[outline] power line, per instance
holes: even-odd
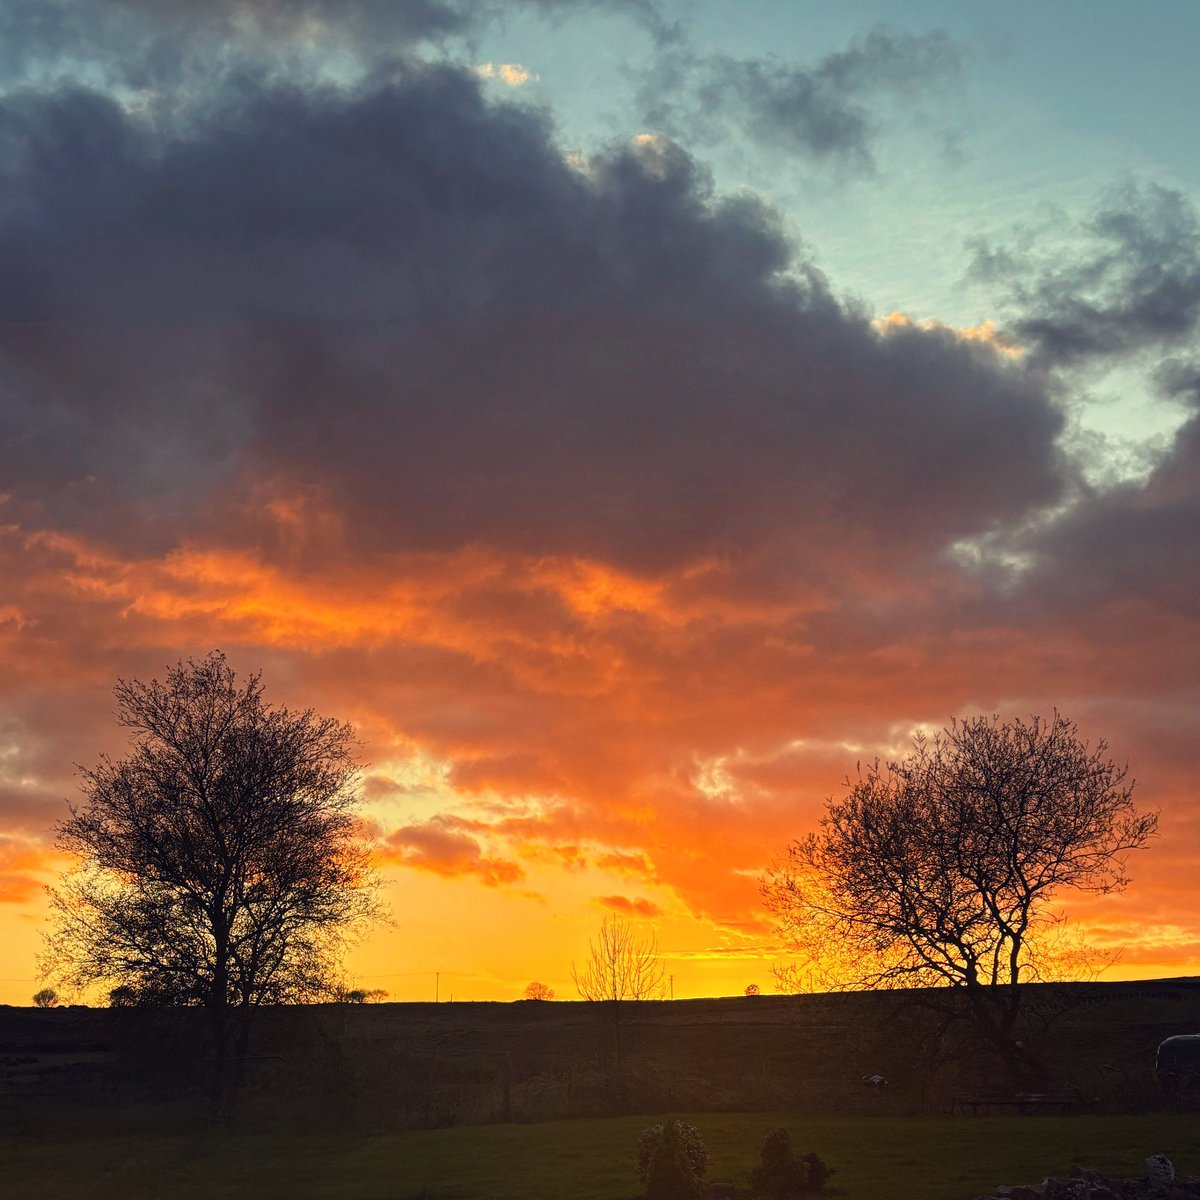
[[[428,970],[424,971],[399,972],[381,973],[365,973],[363,974],[355,973],[357,978],[385,978],[408,977],[426,976],[440,973],[433,970]]]

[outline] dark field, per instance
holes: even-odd
[[[132,1136],[62,1140],[19,1137],[2,1142],[7,1194],[69,1200],[404,1200],[627,1200],[639,1195],[632,1150],[648,1118],[623,1116],[531,1125],[496,1125],[373,1136],[272,1134],[189,1137]],[[777,1124],[787,1125],[798,1148],[815,1149],[836,1169],[829,1194],[849,1200],[966,1200],[1003,1182],[1035,1181],[1082,1164],[1115,1175],[1140,1175],[1148,1153],[1166,1152],[1181,1172],[1200,1172],[1200,1123],[1188,1115],[1044,1118],[829,1118],[792,1114],[700,1114],[684,1115],[702,1133],[711,1154],[708,1180],[743,1188],[765,1133]]]
[[[1154,1048],[1168,1034],[1200,1030],[1200,984],[1175,982],[1030,987],[1031,1035],[1042,1040],[1054,1102],[1077,1116],[997,1117],[949,1115],[998,1092],[997,1065],[968,1042],[948,1041],[932,1056],[932,1019],[909,994],[829,995],[627,1004],[617,1031],[601,1006],[556,1002],[338,1005],[269,1010],[261,1013],[229,1131],[205,1136],[204,1023],[196,1010],[0,1009],[0,1098],[5,1176],[11,1194],[62,1197],[478,1197],[569,1197],[623,1200],[638,1193],[632,1162],[635,1139],[656,1113],[691,1113],[712,1151],[711,1180],[742,1185],[768,1129],[787,1124],[799,1150],[815,1150],[839,1171],[833,1184],[845,1197],[952,1199],[1082,1165],[1137,1174],[1147,1153],[1166,1151],[1182,1170],[1200,1171],[1200,1124],[1190,1097],[1166,1094],[1153,1076]],[[890,1080],[886,1091],[867,1088],[861,1078],[878,1071]]]
[[[989,1094],[1001,1084],[996,1063],[968,1042],[944,1042],[935,1057],[931,1016],[912,1003],[920,994],[875,992],[623,1004],[619,1031],[602,1005],[555,1002],[333,1005],[264,1010],[255,1027],[237,1113],[239,1129],[364,1132],[672,1111],[785,1111],[815,1115],[936,1115],[950,1113],[957,1102]],[[14,1132],[55,1127],[70,1131],[138,1129],[149,1106],[161,1131],[191,1130],[204,1055],[204,1015],[196,1010],[0,1008],[0,1127]],[[1039,985],[1029,987],[1030,1038],[1040,1040],[1056,1094],[1078,1111],[1132,1113],[1170,1106],[1153,1077],[1154,1049],[1166,1035],[1200,1030],[1200,983]],[[862,1076],[878,1072],[890,1081],[886,1092],[863,1087]]]

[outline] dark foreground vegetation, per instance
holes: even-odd
[[[619,1117],[524,1125],[497,1125],[376,1135],[337,1134],[131,1135],[103,1138],[5,1138],[2,1147],[6,1185],[12,1195],[72,1200],[478,1200],[631,1200],[643,1193],[637,1175],[636,1148],[646,1117]],[[1177,1114],[1043,1118],[817,1117],[794,1113],[700,1114],[684,1116],[702,1132],[710,1154],[706,1179],[716,1195],[745,1197],[763,1138],[774,1126],[787,1126],[800,1144],[817,1146],[836,1172],[826,1194],[840,1200],[968,1200],[1003,1183],[1036,1182],[1048,1174],[1066,1175],[1077,1165],[1120,1176],[1142,1174],[1147,1153],[1167,1152],[1180,1172],[1200,1171],[1200,1127],[1193,1116]]]
[[[811,1115],[911,1116],[1004,1112],[1005,1075],[996,1057],[972,1044],[958,1024],[943,1030],[941,1014],[920,1007],[920,994],[874,993],[603,1004],[538,1002],[297,1006],[265,1009],[253,1029],[229,1126],[241,1132],[362,1133],[664,1112],[783,1111]],[[206,1024],[201,1009],[1,1009],[0,1014],[0,1129],[17,1134],[57,1129],[65,1135],[137,1133],[151,1125],[159,1133],[191,1133],[206,1121]],[[1200,983],[1030,986],[1026,1037],[1045,1062],[1049,1112],[1128,1114],[1188,1108],[1193,1098],[1164,1090],[1153,1073],[1155,1047],[1168,1035],[1200,1029]],[[863,1083],[871,1074],[887,1078],[886,1088]]]
[[[1001,1184],[1035,1180],[1082,1166],[1116,1175],[1137,1175],[1149,1153],[1167,1153],[1181,1173],[1200,1171],[1200,1128],[1192,1095],[1164,1089],[1153,1073],[1155,1047],[1166,1035],[1200,1029],[1200,983],[1034,986],[1028,995],[1029,1030],[1055,1089],[1043,1111],[1078,1115],[963,1116],[1002,1110],[1004,1067],[908,994],[852,994],[601,1005],[551,1002],[296,1006],[264,1010],[253,1032],[231,1115],[213,1128],[205,1083],[211,1055],[202,1009],[0,1009],[0,1152],[10,1193],[68,1200],[145,1197],[364,1200],[627,1200],[644,1194],[637,1155],[648,1126],[680,1114],[704,1138],[708,1196],[749,1197],[765,1138],[778,1127],[789,1129],[796,1154],[815,1153],[835,1172],[824,1195],[899,1200],[968,1200]],[[886,1088],[864,1083],[871,1074],[887,1078]]]

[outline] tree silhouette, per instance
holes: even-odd
[[[597,939],[589,943],[589,956],[581,969],[572,964],[572,977],[579,993],[584,999],[605,1004],[612,1026],[614,1059],[619,1063],[621,1058],[622,1005],[625,1001],[661,998],[664,992],[664,968],[658,953],[655,934],[640,935],[630,923],[614,915],[608,915],[602,922]]]
[[[581,970],[572,965],[572,978],[581,996],[590,1001],[618,1001],[658,998],[663,994],[664,969],[658,951],[655,934],[639,935],[630,923],[612,914],[603,919],[596,941],[589,943],[589,956]]]
[[[34,994],[32,998],[34,1006],[44,1009],[56,1007],[59,1002],[59,994],[52,988],[47,987],[41,989]]]
[[[523,993],[523,998],[529,1000],[549,1001],[554,999],[555,993],[553,989],[547,985],[538,981],[534,981],[527,985]]]
[[[340,988],[335,991],[335,999],[337,1003],[362,1005],[373,1003],[380,1003],[386,1000],[389,993],[384,989]]]
[[[1129,851],[1143,848],[1156,831],[1157,814],[1136,811],[1126,770],[1109,760],[1104,741],[1091,750],[1070,721],[1055,713],[1052,719],[1001,723],[996,717],[956,721],[932,739],[917,737],[912,754],[883,768],[877,763],[861,772],[842,801],[828,800],[820,831],[790,845],[785,862],[766,875],[762,891],[784,934],[827,981],[853,987],[952,985],[966,999],[966,1012],[982,1039],[1002,1056],[1011,1073],[1039,1067],[1019,1038],[1020,982],[1052,975],[1055,915],[1046,902],[1063,888],[1106,894],[1126,887],[1125,861]]]
[[[132,750],[117,762],[106,757],[82,775],[85,800],[58,827],[58,846],[79,860],[51,895],[54,926],[47,939],[46,965],[76,986],[111,983],[113,1003],[202,1004],[208,1013],[214,1056],[214,1102],[222,1104],[232,1052],[244,1050],[248,1014],[261,1005],[321,997],[346,935],[378,914],[365,844],[358,833],[352,729],[331,719],[267,705],[258,673],[240,685],[222,653],[214,652],[198,662],[187,660],[168,670],[165,682],[119,681],[115,689],[118,722],[131,733]]]

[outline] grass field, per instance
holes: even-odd
[[[43,1137],[0,1141],[0,1164],[5,1194],[65,1200],[409,1200],[627,1200],[640,1192],[631,1158],[638,1134],[657,1118],[629,1117],[519,1125],[496,1125],[362,1137],[305,1136],[146,1137],[61,1141]],[[1082,1165],[1115,1174],[1140,1174],[1146,1154],[1167,1152],[1181,1172],[1200,1172],[1200,1120],[1194,1115],[1046,1118],[817,1118],[780,1114],[701,1114],[683,1117],[700,1129],[710,1150],[709,1180],[743,1184],[765,1134],[778,1124],[789,1128],[796,1153],[815,1150],[837,1169],[830,1192],[847,1200],[967,1200],[997,1184],[1035,1180]]]

